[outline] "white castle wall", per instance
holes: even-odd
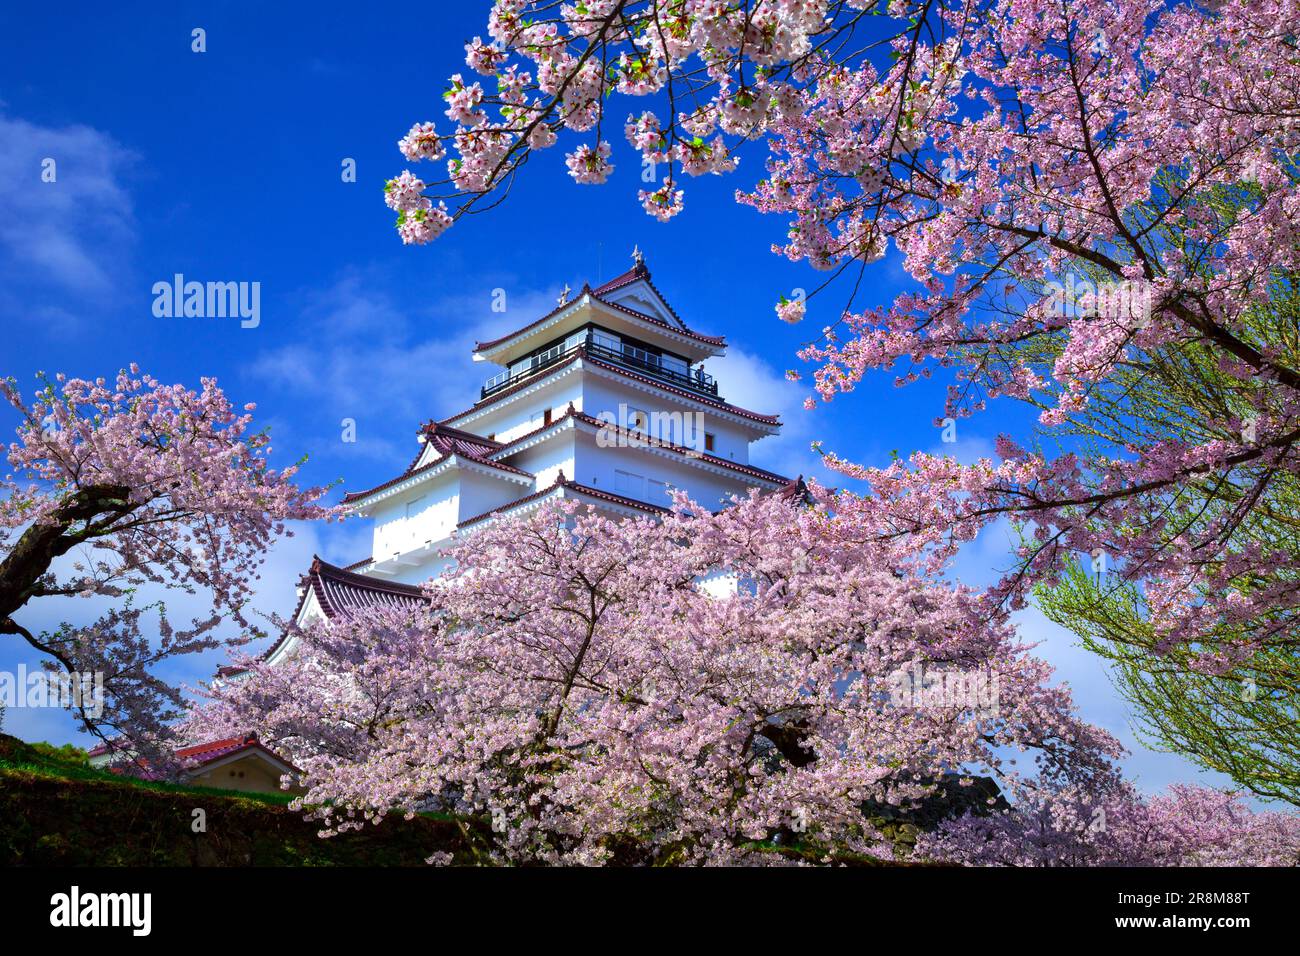
[[[684,489],[692,499],[709,508],[718,508],[730,494],[744,491],[747,481],[739,475],[734,479],[708,473],[688,461],[668,457],[645,448],[625,446],[601,447],[596,436],[584,432],[578,439],[575,468],[577,480],[602,490],[665,506],[669,504],[668,491],[674,488]]]
[[[574,432],[569,430],[527,449],[511,458],[510,464],[536,475],[534,490],[541,490],[553,484],[561,470],[567,479],[582,482],[578,466],[575,462],[574,441]]]
[[[715,436],[713,455],[744,464],[749,463],[749,445],[753,433],[697,405],[656,389],[644,391],[615,380],[587,375],[583,387],[584,410],[588,415],[599,416],[601,412],[609,412],[617,417],[621,406],[646,411],[652,423],[669,424],[682,430],[684,434],[660,434],[656,436],[703,451],[705,431]],[[655,412],[662,414],[656,419]]]

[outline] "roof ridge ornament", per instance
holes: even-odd
[[[562,306],[567,304],[571,290],[569,285],[566,283],[561,292],[557,300],[558,305]]]
[[[644,256],[639,248],[639,244],[634,244],[634,248],[631,254],[634,264],[634,269],[644,269]]]

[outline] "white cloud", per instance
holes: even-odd
[[[0,207],[5,211],[0,220],[0,275],[9,283],[34,283],[85,296],[102,297],[115,290],[124,247],[135,237],[131,198],[120,181],[124,171],[136,160],[133,154],[107,134],[87,126],[48,127],[0,115]],[[54,182],[41,180],[46,160],[53,160]]]
[[[1114,687],[1107,662],[1081,646],[1075,635],[1051,621],[1037,608],[1029,608],[1013,614],[1013,620],[1021,637],[1028,642],[1038,644],[1032,653],[1056,667],[1055,682],[1069,684],[1081,717],[1115,736],[1131,754],[1122,762],[1127,775],[1143,792],[1158,793],[1174,782],[1196,782],[1204,785],[1232,788],[1232,781],[1225,776],[1204,771],[1183,756],[1151,749],[1135,732],[1131,706]]]
[[[365,458],[403,467],[414,452],[413,435],[419,423],[457,413],[477,400],[479,387],[492,371],[470,359],[474,343],[531,321],[554,307],[554,295],[529,290],[505,296],[506,312],[493,312],[491,290],[445,295],[411,310],[403,309],[384,289],[390,286],[384,278],[352,270],[328,289],[304,296],[303,316],[317,332],[301,342],[260,353],[248,366],[248,375],[269,388],[286,390],[318,412],[317,421],[327,419],[329,432],[310,435],[323,452],[340,455],[358,453]],[[343,418],[356,420],[356,445],[346,447],[341,440]],[[297,428],[286,422],[274,430],[280,442],[289,431],[304,429],[300,421]],[[297,435],[292,443],[296,448],[307,444]]]
[[[783,427],[778,435],[761,439],[751,447],[751,461],[755,464],[792,477],[802,474],[806,477],[815,476],[827,485],[843,485],[844,477],[826,469],[810,446],[814,436],[814,413],[803,409],[806,388],[785,378],[784,374],[754,354],[731,346],[722,357],[707,360],[705,369],[718,380],[720,397],[733,404],[759,413],[780,415]]]

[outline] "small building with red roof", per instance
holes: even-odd
[[[296,782],[302,771],[262,744],[254,734],[216,740],[176,749],[175,756],[182,766],[181,782],[188,785],[243,792],[300,794],[304,791]],[[149,768],[103,743],[89,751],[89,759],[92,766],[149,777]],[[285,774],[294,779],[287,791],[280,784]]]

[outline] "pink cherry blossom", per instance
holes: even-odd
[[[316,504],[325,489],[298,489],[293,482],[297,467],[271,468],[269,435],[252,430],[252,404],[239,414],[213,379],[204,379],[199,391],[158,382],[133,366],[112,379],[44,378],[33,399],[25,401],[13,380],[0,380],[0,392],[22,418],[7,458],[14,473],[0,483],[0,635],[13,635],[37,650],[56,672],[102,674],[105,697],[101,714],[84,707],[76,714],[85,729],[163,767],[170,761],[171,720],[183,711],[181,691],[156,673],[159,666],[179,656],[245,643],[256,633],[248,604],[271,542],[291,533],[286,522],[332,515]],[[91,624],[35,633],[22,623],[26,609],[41,599],[70,595],[101,595],[116,599],[113,608]],[[164,606],[136,601],[135,592],[149,585],[209,596],[212,610],[183,628],[174,627]],[[217,629],[227,620],[245,633],[220,637]],[[72,565],[65,571],[54,564],[66,555]]]
[[[611,151],[610,145],[603,141],[594,149],[587,145],[583,145],[573,152],[566,155],[566,164],[573,179],[580,184],[598,185],[604,183],[614,167],[608,161]]]

